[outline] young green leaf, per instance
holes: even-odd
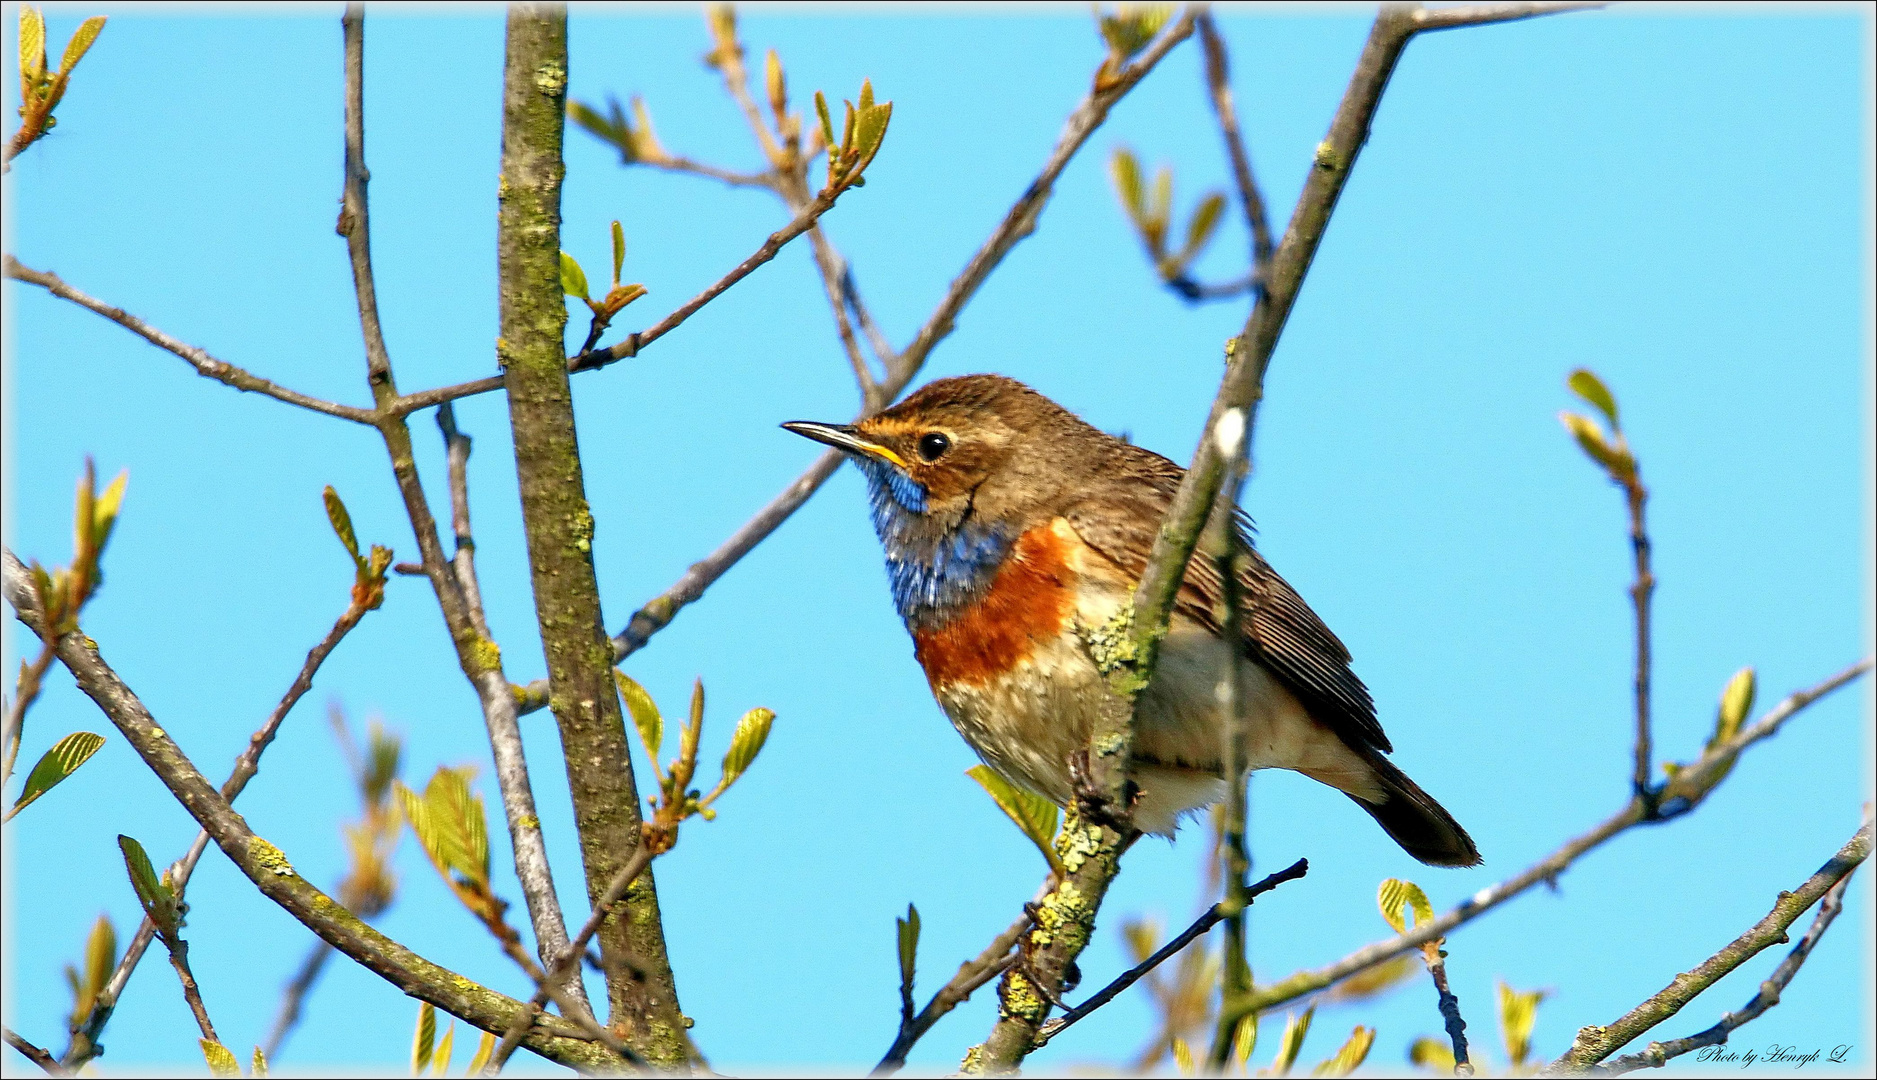
[[[487,1031],[483,1032],[476,1051],[467,1068],[465,1075],[470,1077],[481,1076],[497,1044],[495,1035]]]
[[[1129,952],[1132,964],[1137,966],[1147,960],[1156,949],[1159,941],[1159,929],[1156,923],[1149,919],[1133,919],[1124,923],[1122,929],[1124,940]]]
[[[787,111],[786,77],[776,50],[768,49],[765,59],[765,84],[772,111],[779,117]]]
[[[1249,1074],[1248,1063],[1257,1043],[1258,1029],[1257,1015],[1253,1014],[1240,1019],[1235,1029],[1233,1041],[1233,1054],[1240,1067],[1240,1071]]]
[[[860,110],[855,131],[855,147],[859,153],[859,158],[854,168],[855,175],[865,171],[881,147],[892,114],[892,102],[887,102],[879,105],[868,104]],[[871,101],[870,84],[863,88],[863,98]]]
[[[1724,689],[1720,702],[1716,730],[1708,745],[1708,749],[1713,749],[1733,739],[1738,733],[1752,707],[1756,694],[1756,675],[1754,667],[1745,667],[1735,674]]]
[[[18,798],[6,815],[7,820],[72,774],[96,753],[105,741],[103,736],[89,732],[75,732],[61,739],[42,756],[27,777]]]
[[[630,104],[638,127],[630,133],[635,159],[655,162],[665,160],[669,156],[658,139],[647,109],[641,97],[634,95]]]
[[[1405,934],[1413,927],[1433,920],[1434,916],[1432,905],[1420,887],[1413,883],[1391,878],[1383,880],[1378,890],[1378,904],[1385,919],[1398,934]],[[1406,906],[1411,910],[1412,919],[1404,919],[1402,908]]]
[[[424,797],[426,808],[439,837],[445,864],[476,885],[486,887],[489,879],[489,853],[486,829],[486,814],[481,797],[473,793],[468,782],[468,769],[439,768],[427,786]]]
[[[106,22],[106,18],[102,16],[92,16],[83,22],[68,43],[63,55],[60,68],[61,73],[69,75],[100,34]]]
[[[822,92],[817,90],[814,96],[815,109],[824,145],[830,149],[832,158],[833,152],[837,147],[834,137],[831,119],[826,100]]]
[[[1374,1041],[1375,1029],[1357,1025],[1348,1041],[1331,1057],[1315,1067],[1312,1075],[1330,1077],[1345,1077],[1351,1075],[1365,1060]]]
[[[1408,1052],[1408,1058],[1411,1063],[1447,1076],[1453,1076],[1456,1062],[1449,1042],[1430,1036],[1421,1036],[1412,1043]]]
[[[1300,1016],[1287,1013],[1285,1030],[1279,1044],[1279,1049],[1271,1067],[1272,1075],[1286,1076],[1297,1059],[1313,1019],[1315,1009],[1313,1005]]]
[[[1531,1051],[1530,1037],[1535,1021],[1536,1008],[1547,995],[1544,991],[1519,992],[1513,990],[1502,980],[1497,983],[1499,1013],[1505,1048],[1515,1070],[1523,1067]]]
[[[612,288],[617,289],[620,285],[620,281],[626,250],[625,239],[621,222],[615,218],[611,223],[610,231],[612,244]]]
[[[169,887],[159,879],[143,847],[134,838],[120,834],[118,841],[133,888],[145,912],[159,932],[167,936],[177,929],[174,897]]]
[[[22,104],[32,102],[40,97],[40,89],[46,76],[45,26],[40,11],[23,4],[19,11],[19,59],[22,83]]]
[[[578,262],[568,253],[560,251],[560,273],[561,285],[565,294],[590,302],[588,281]]]
[[[114,927],[108,916],[101,914],[95,922],[86,942],[84,983],[94,996],[103,989],[114,972],[118,960]]]
[[[1181,1077],[1192,1077],[1197,1075],[1196,1065],[1189,1045],[1184,1038],[1175,1035],[1170,1041],[1170,1047],[1176,1071]]]
[[[211,1075],[219,1077],[238,1077],[242,1075],[238,1058],[226,1047],[213,1039],[201,1038],[198,1041]]]
[[[1715,729],[1706,745],[1706,750],[1712,752],[1733,739],[1738,733],[1752,707],[1756,693],[1756,674],[1752,666],[1740,670],[1730,679],[1721,696]],[[1731,772],[1735,761],[1728,759],[1714,772],[1712,783],[1717,783]],[[1675,779],[1677,770],[1669,770],[1670,781]]]
[[[760,707],[749,710],[740,720],[722,764],[722,787],[726,789],[739,778],[755,759],[766,741],[775,715],[772,710]]]
[[[1573,371],[1567,379],[1567,386],[1574,393],[1602,413],[1614,431],[1620,432],[1618,409],[1614,396],[1600,378],[1588,369],[1579,368]]]
[[[1143,227],[1147,216],[1143,184],[1138,160],[1126,146],[1116,146],[1110,158],[1110,174],[1120,200],[1132,223],[1139,229]]]
[[[975,780],[1044,855],[1052,870],[1061,876],[1066,873],[1052,844],[1057,828],[1059,811],[1057,807],[1041,796],[1017,789],[988,766],[980,764],[967,770],[966,774]]]
[[[357,567],[362,571],[366,565],[361,555],[352,522],[345,506],[334,488],[329,485],[324,488],[323,499],[329,521],[338,537]]]
[[[909,997],[913,990],[916,970],[916,955],[920,931],[920,917],[915,906],[909,903],[907,915],[904,919],[896,918],[898,956],[902,995]]]
[[[446,1031],[438,1043],[433,1055],[433,1075],[440,1077],[446,1075],[453,1056],[453,1041],[455,1021],[453,1017]]]
[[[113,529],[118,516],[128,479],[128,470],[122,470],[93,505],[93,520],[91,549],[95,555],[101,554]]]
[[[1366,1000],[1380,995],[1415,973],[1421,967],[1411,955],[1402,955],[1371,967],[1345,980],[1317,997],[1318,1002],[1324,1004],[1336,1003],[1340,1004]]]
[[[1170,165],[1157,168],[1150,196],[1147,216],[1152,248],[1157,257],[1164,253],[1166,234],[1170,223],[1173,191],[1173,173]]]
[[[656,769],[662,746],[663,724],[662,716],[650,695],[642,686],[619,669],[614,668],[615,680],[622,699],[625,703],[648,755]]]
[[[1215,192],[1207,195],[1197,207],[1189,225],[1184,246],[1178,257],[1177,264],[1182,272],[1201,252],[1210,239],[1221,218],[1226,202],[1223,194]]]
[[[1627,474],[1631,468],[1627,452],[1609,443],[1601,427],[1594,420],[1579,414],[1564,411],[1559,413],[1562,424],[1578,443],[1585,453],[1606,470],[1614,480]]]
[[[411,1070],[413,1075],[420,1075],[430,1062],[433,1054],[436,1031],[436,1015],[434,1007],[428,1002],[420,1002],[418,1017],[414,1036],[411,1061]]]

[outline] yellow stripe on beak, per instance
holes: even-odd
[[[861,438],[855,434],[851,426],[832,425],[815,422],[795,421],[781,424],[784,429],[847,452],[864,454],[890,463],[903,471],[910,471],[910,465],[894,451],[886,447]]]

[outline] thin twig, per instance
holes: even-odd
[[[625,163],[666,171],[694,175],[718,181],[732,187],[774,189],[774,176],[773,172],[753,173],[740,173],[679,156],[665,155],[658,157],[649,157],[629,159]]]
[[[1036,1039],[1034,1047],[1039,1049],[1061,1032],[1101,1007],[1223,920],[1230,918],[1226,903],[1222,902],[1212,906],[1190,926],[1149,957],[1117,978],[1092,997],[1045,1026]],[[1268,876],[1245,890],[1241,899],[1247,904],[1287,881],[1300,879],[1308,873],[1308,859],[1300,859],[1288,867]]]
[[[534,803],[513,699],[498,651],[476,623],[466,589],[444,555],[435,520],[418,474],[406,414],[394,406],[399,400],[378,317],[371,260],[367,184],[370,176],[364,162],[363,11],[353,3],[342,19],[345,47],[345,179],[340,231],[348,245],[367,360],[368,379],[379,413],[374,422],[384,440],[395,479],[421,555],[423,571],[432,584],[463,671],[476,690],[489,736],[515,861],[536,942],[543,955],[551,955],[566,943],[565,926]],[[585,985],[576,978],[567,985],[568,994],[586,1006]]]
[[[581,353],[568,359],[568,370],[574,373],[599,369],[619,360],[635,356],[642,349],[675,329],[698,310],[773,258],[789,242],[808,230],[820,216],[830,210],[846,186],[820,195],[800,214],[782,229],[770,235],[757,250],[721,278],[651,327],[628,335],[626,339],[612,346]],[[400,397],[390,405],[393,413],[404,415],[449,401],[502,389],[506,377],[498,375],[450,386],[422,391]]]
[[[113,307],[70,286],[53,273],[36,271],[23,266],[12,254],[4,256],[4,276],[37,285],[54,295],[79,305],[125,328],[189,363],[199,374],[246,392],[256,392],[299,407],[364,424],[373,423],[373,411],[314,398],[286,388],[218,359],[201,349],[178,340],[119,308]]]
[[[1785,931],[1802,914],[1851,874],[1869,855],[1872,845],[1872,823],[1867,816],[1856,833],[1836,854],[1794,892],[1782,892],[1771,913],[1699,966],[1676,977],[1669,985],[1608,1026],[1589,1026],[1580,1030],[1570,1050],[1545,1069],[1546,1073],[1573,1073],[1586,1071],[1649,1029],[1672,1016],[1696,996],[1768,946],[1789,940]]]
[[[1534,2],[1469,5],[1432,9],[1418,8],[1412,13],[1418,30],[1433,31],[1514,21],[1552,14],[1599,10],[1610,5],[1604,2],[1560,2],[1554,3]]]
[[[317,941],[293,979],[286,985],[278,1014],[263,1049],[263,1055],[270,1063],[274,1061],[287,1036],[299,1021],[305,1000],[322,973],[325,964],[332,954],[332,947],[324,941]]]
[[[68,1076],[72,1073],[63,1067],[55,1057],[45,1050],[27,1041],[8,1026],[3,1029],[5,1043],[39,1066],[46,1074],[53,1076]]]
[[[626,865],[621,868],[595,903],[589,917],[569,944],[552,959],[542,978],[537,979],[537,992],[526,1010],[509,1026],[488,1062],[486,1075],[495,1075],[499,1072],[550,998],[550,983],[557,984],[578,973],[581,959],[588,944],[617,904],[625,897],[632,884],[651,862],[653,855],[649,846],[640,845]]]
[[[1444,1028],[1449,1038],[1455,1062],[1454,1075],[1463,1077],[1474,1075],[1474,1069],[1470,1061],[1468,1043],[1465,1033],[1466,1025],[1460,1012],[1457,997],[1451,990],[1442,953],[1435,947],[1427,957],[1427,966],[1437,991],[1439,1011],[1443,1018]]]
[[[1198,18],[1197,25],[1206,60],[1205,68],[1209,94],[1231,164],[1241,206],[1246,217],[1251,244],[1251,273],[1245,281],[1246,288],[1264,280],[1268,273],[1273,250],[1265,206],[1240,132],[1230,84],[1227,50],[1209,11]]]
[[[323,939],[401,991],[488,1031],[503,1030],[526,1005],[429,961],[365,923],[297,873],[282,851],[255,833],[199,771],[139,699],[103,659],[98,644],[77,630],[58,635],[55,650],[81,691],[96,704],[187,812],[209,831],[216,844],[261,893]],[[617,1059],[570,1022],[548,1017],[525,1037],[526,1046],[545,1057],[566,1065],[593,1068],[616,1064]],[[49,633],[24,566],[11,551],[0,547],[0,589],[23,623],[35,633]]]
[[[1635,566],[1635,579],[1629,591],[1634,605],[1636,638],[1634,688],[1636,731],[1632,785],[1635,794],[1654,815],[1659,795],[1652,786],[1653,758],[1651,725],[1651,601],[1656,582],[1651,569],[1651,543],[1646,529],[1645,512],[1648,493],[1640,478],[1640,465],[1631,457],[1629,469],[1622,474],[1630,525],[1630,536]]]
[[[1218,907],[1226,922],[1221,993],[1226,998],[1250,992],[1252,980],[1247,951],[1245,922],[1252,894],[1246,889],[1251,862],[1247,844],[1249,760],[1252,738],[1249,718],[1240,707],[1239,686],[1241,660],[1238,648],[1228,649],[1219,671],[1214,695],[1223,718],[1221,759],[1228,786],[1218,848],[1224,895]],[[1222,585],[1214,612],[1223,642],[1240,642],[1243,607],[1242,583],[1248,560],[1236,523],[1238,500],[1251,463],[1241,413],[1227,411],[1213,433],[1227,462],[1227,475],[1216,500],[1202,545],[1216,564]],[[1207,1057],[1210,1068],[1222,1072],[1231,1058],[1237,1027],[1219,1024]]]
[[[1013,950],[1022,934],[1033,925],[1028,914],[1020,917],[1001,933],[976,957],[963,963],[952,979],[931,997],[923,1009],[909,1019],[904,1017],[892,1045],[869,1075],[877,1077],[890,1076],[904,1066],[909,1051],[938,1020],[968,998],[976,990],[1003,973],[1014,959]]]
[[[4,725],[0,727],[0,743],[4,748],[0,753],[5,759],[0,771],[0,782],[10,781],[15,767],[22,740],[24,715],[37,698],[42,688],[44,676],[55,656],[50,644],[46,642],[33,662],[22,664],[16,685],[15,697],[6,705]]]
[[[229,777],[220,789],[223,798],[232,803],[258,771],[261,756],[275,738],[286,717],[309,689],[323,662],[369,610],[355,599],[318,644],[310,651],[292,684],[238,757]],[[126,985],[158,932],[154,922],[145,916],[109,980],[99,994],[83,1028],[74,1032],[64,1062],[75,1070],[96,1055],[98,1041]],[[200,830],[185,855],[170,868],[171,886],[178,899],[182,897],[194,870],[211,840],[208,831]]]
[[[171,963],[178,975],[185,999],[196,1021],[204,1039],[217,1043],[221,1042],[214,1029],[187,959],[188,944],[178,933],[166,933],[162,935]]]
[[[468,499],[467,466],[473,444],[472,438],[458,429],[452,403],[445,402],[437,411],[437,422],[445,440],[455,548],[452,565],[458,585],[463,594],[468,616],[478,632],[485,638],[492,639],[482,602],[474,562],[475,550]]]
[[[1646,820],[1641,801],[1632,797],[1620,811],[1591,830],[1575,838],[1515,876],[1483,889],[1446,913],[1399,936],[1363,947],[1324,968],[1298,973],[1223,1006],[1232,1019],[1278,1007],[1335,984],[1436,939],[1542,883],[1551,884],[1585,854]],[[1691,809],[1709,794],[1725,774],[1724,770],[1747,747],[1777,733],[1786,721],[1820,699],[1870,671],[1870,660],[1856,663],[1809,689],[1795,692],[1727,742],[1705,752],[1701,758],[1677,774],[1670,786],[1670,794]]]
[[[1842,910],[1842,900],[1852,875],[1848,874],[1824,894],[1817,914],[1806,934],[1739,1012],[1726,1013],[1715,1025],[1695,1035],[1666,1042],[1652,1042],[1644,1052],[1615,1058],[1597,1070],[1602,1075],[1620,1075],[1643,1068],[1659,1068],[1672,1058],[1707,1047],[1725,1044],[1734,1030],[1755,1019],[1779,1003],[1781,996],[1822,936]]]

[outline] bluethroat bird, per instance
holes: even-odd
[[[1184,473],[1174,462],[1096,429],[1037,392],[1002,375],[974,375],[934,381],[900,404],[855,425],[788,422],[783,428],[847,452],[868,478],[873,523],[884,547],[891,590],[937,702],[978,756],[1008,780],[1066,807],[1074,795],[1071,761],[1085,744],[1101,695],[1111,693],[1085,650],[1078,628],[1101,627],[1130,602],[1161,522]],[[1392,750],[1367,689],[1351,670],[1348,649],[1253,549],[1243,578],[1239,641],[1222,642],[1214,602],[1222,588],[1215,563],[1196,558],[1187,570],[1153,681],[1138,699],[1131,777],[1138,789],[1134,818],[1141,831],[1171,835],[1181,816],[1222,798],[1222,718],[1213,688],[1227,658],[1237,663],[1238,699],[1251,724],[1250,768],[1289,768],[1347,794],[1412,857],[1432,865],[1471,866],[1481,861],[1473,840],[1448,812],[1384,756]]]

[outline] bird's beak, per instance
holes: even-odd
[[[903,470],[910,468],[906,462],[892,450],[859,437],[852,425],[833,425],[815,422],[794,421],[781,424],[783,428],[804,437],[849,453],[862,455],[888,462]]]

